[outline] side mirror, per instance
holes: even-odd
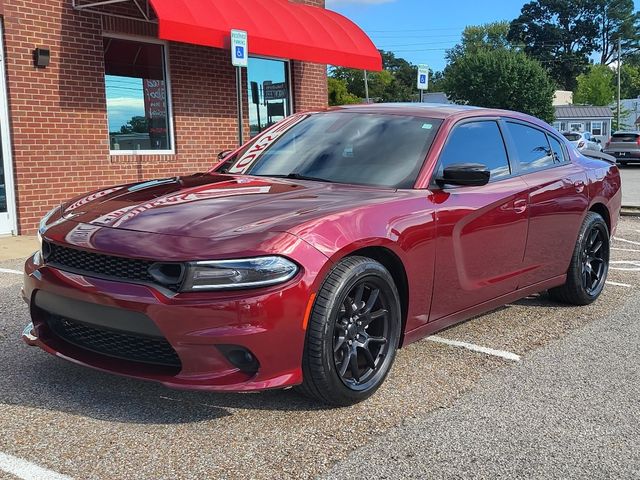
[[[234,150],[226,150],[219,152],[217,156],[219,160],[221,160],[223,159],[233,151]]]
[[[441,187],[445,185],[470,186],[482,186],[488,184],[490,179],[490,172],[485,164],[473,163],[461,163],[459,164],[453,164],[444,169],[442,176],[436,179],[437,184]]]

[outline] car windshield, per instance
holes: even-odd
[[[581,139],[583,137],[578,133],[563,133],[564,137],[570,141],[577,141]]]
[[[412,188],[441,122],[435,119],[398,115],[383,115],[342,111],[305,115],[298,115],[288,118],[249,144],[229,159],[217,170],[222,172],[260,176],[285,177],[320,181],[397,188]]]

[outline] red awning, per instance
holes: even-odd
[[[376,71],[382,70],[381,56],[370,38],[355,24],[341,15],[322,8],[292,3],[286,0],[149,0],[159,18],[159,37],[162,39],[220,48],[230,48],[230,30],[235,29],[247,31],[249,36],[249,52],[254,55],[260,55]]]

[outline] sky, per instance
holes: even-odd
[[[344,15],[359,25],[372,39],[378,48],[391,51],[415,64],[428,64],[434,71],[442,70],[446,64],[444,56],[447,49],[452,47],[459,42],[461,33],[466,25],[475,25],[502,20],[512,20],[518,16],[525,0],[453,0],[445,1],[423,0],[326,0],[326,7]],[[640,0],[635,0],[636,11],[640,6]]]

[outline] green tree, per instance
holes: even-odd
[[[577,87],[574,93],[574,103],[598,106],[606,106],[611,104],[614,100],[615,95],[614,86],[614,74],[608,66],[604,65],[592,65],[587,73],[582,74],[577,77]]]
[[[410,101],[417,99],[417,67],[404,59],[397,57],[391,52],[381,51],[383,62],[383,72],[368,72],[369,95],[371,100],[379,102]],[[365,98],[364,72],[360,70],[341,67],[335,67],[330,70],[329,76],[344,82],[349,93],[360,98]]]
[[[597,7],[597,19],[599,30],[600,63],[604,65],[609,65],[617,59],[617,44],[619,38],[621,41],[621,48],[623,56],[632,55],[640,50],[640,13],[635,12],[634,4],[633,0],[594,0]]]
[[[120,134],[143,133],[149,133],[148,119],[143,116],[135,116],[125,124],[121,126]]]
[[[509,49],[514,47],[508,39],[510,24],[508,21],[500,21],[479,25],[466,26],[462,34],[461,42],[451,49],[447,51],[446,56],[448,63],[453,63],[458,58],[466,54],[476,53],[480,50],[487,49]]]
[[[346,81],[330,77],[328,79],[328,89],[329,105],[333,106],[362,103],[362,99],[348,92]]]
[[[560,87],[566,90],[575,90],[577,76],[585,71],[589,64],[589,56],[599,47],[598,3],[590,0],[533,0],[522,7],[520,16],[511,22],[508,38],[513,44],[521,44],[528,55],[540,61],[549,71],[552,77]]]
[[[636,98],[640,97],[640,66],[623,63],[621,70],[621,98]]]
[[[444,74],[445,93],[455,102],[493,108],[502,108],[524,112],[551,122],[554,116],[553,102],[554,84],[545,70],[539,63],[521,52],[500,49],[496,50],[481,50],[476,53],[464,55],[446,67]]]

